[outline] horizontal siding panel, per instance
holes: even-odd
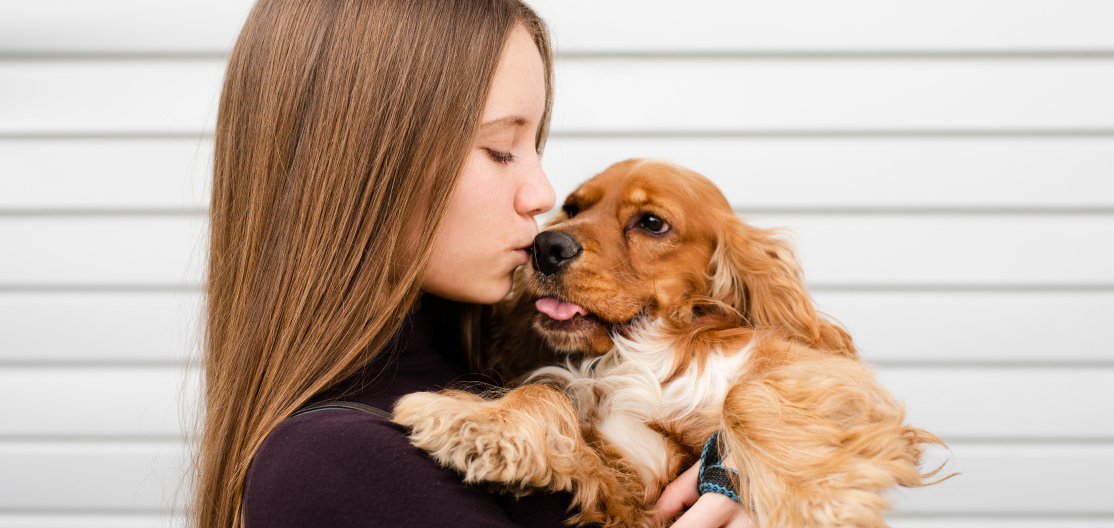
[[[599,53],[714,52],[903,51],[986,51],[1110,49],[1114,44],[1107,22],[1114,18],[1114,6],[1100,1],[985,1],[888,2],[884,0],[857,0],[834,3],[821,0],[800,0],[779,2],[698,0],[681,5],[663,0],[644,1],[538,0],[532,2],[550,25],[561,52]]]
[[[1110,3],[1094,0],[965,1],[959,0],[920,3],[861,0],[833,4],[822,0],[803,0],[783,2],[699,0],[683,6],[661,1],[531,0],[549,24],[560,51],[576,53],[827,51],[974,51],[1085,50],[1114,48],[1114,41],[1105,22],[1114,17]],[[211,0],[152,2],[125,0],[87,2],[80,0],[41,0],[34,2],[5,2],[0,5],[0,53],[223,53],[228,50],[251,3],[245,0]]]
[[[1114,130],[1114,108],[1107,95],[1114,91],[1114,59],[1056,60],[869,60],[625,59],[567,59],[559,62],[553,130],[558,134],[661,133],[675,132],[694,133],[900,131]],[[0,134],[199,134],[213,127],[222,61],[185,59],[169,61],[0,61],[0,84],[6,87],[0,102]]]
[[[1010,285],[1041,284],[1067,287],[1114,283],[1114,215],[1057,215],[1053,216],[911,215],[744,215],[761,227],[783,227],[796,242],[807,279],[814,285],[836,284],[857,287],[882,284],[943,285]]]
[[[584,181],[618,160],[637,157],[665,159],[700,172],[715,182],[736,208],[784,209],[833,208],[937,209],[1084,208],[1114,208],[1114,138],[682,138],[597,138],[553,137],[547,144],[542,164],[560,200]]]
[[[6,514],[0,513],[0,528],[167,528],[184,526],[182,519],[143,513],[133,514],[99,514],[82,512],[67,515],[58,513],[42,514]]]
[[[877,368],[881,380],[907,407],[909,422],[948,439],[990,438],[995,439],[1014,437],[1045,440],[1114,438],[1114,368],[1095,369],[1073,368],[1041,369],[913,368],[888,366]],[[29,368],[0,368],[0,395],[8,402],[33,393],[36,397],[25,404],[0,411],[0,437],[128,437],[178,435],[186,421],[182,416],[192,416],[197,378],[181,367]],[[54,387],[46,393],[41,388]],[[47,414],[52,420],[41,420]]]
[[[4,86],[0,103],[0,134],[172,134],[200,138],[202,131],[214,128],[221,76],[223,76],[223,61],[211,59],[155,60],[35,61],[16,61],[0,62],[0,86]]]
[[[560,200],[588,178],[618,160],[637,156],[666,159],[698,171],[715,181],[738,209],[976,209],[980,210],[1114,208],[1114,138],[739,138],[585,138],[554,137],[548,143],[542,163]],[[4,178],[0,178],[0,211],[66,210],[134,210],[198,208],[207,207],[211,176],[212,140],[163,139],[110,139],[0,140]]]
[[[1108,476],[1114,469],[1114,448],[1107,446],[1042,446],[954,445],[954,469],[964,474],[933,487],[898,491],[897,511],[904,514],[949,513],[968,514],[991,513],[1021,514],[1038,513],[1050,514],[1070,512],[1108,515],[1114,513],[1114,507],[1108,499],[1114,491]],[[41,508],[57,510],[80,509],[96,510],[127,509],[143,510],[164,507],[177,485],[183,466],[178,444],[37,444],[9,443],[0,445],[0,466],[7,478],[0,481],[0,510]]]
[[[5,286],[61,286],[112,285],[151,286],[177,285],[187,282],[198,284],[204,258],[206,219],[202,216],[182,216],[0,217],[0,245],[8,254],[0,262],[0,278]]]
[[[744,216],[757,226],[786,228],[798,246],[810,284],[867,287],[894,285],[974,285],[1009,286],[1033,284],[1042,286],[1069,287],[1114,285],[1114,215],[788,215],[758,214]],[[204,219],[200,216],[162,217],[0,217],[0,245],[11,250],[0,263],[3,286],[51,285],[177,285],[186,280],[196,285],[204,258]]]
[[[1114,445],[967,445],[957,444],[952,446],[954,464],[947,469],[962,473],[948,481],[930,487],[910,490],[900,489],[895,492],[897,511],[908,514],[952,513],[959,514],[1039,514],[1052,515],[1069,513],[1111,516],[1114,512],[1114,483],[1108,476],[1114,469]],[[924,468],[934,468],[945,458],[935,450]]]
[[[187,417],[193,416],[193,403],[197,397],[198,371],[179,367],[100,368],[17,368],[0,368],[0,394],[5,402],[22,401],[22,405],[8,405],[0,413],[0,437],[154,437],[179,436],[184,429],[188,429]]]
[[[1074,362],[1114,362],[1114,346],[1107,337],[1107,322],[1114,320],[1114,292],[839,292],[823,291],[812,294],[820,309],[849,329],[867,361],[891,364],[905,362],[1037,363],[1069,365]],[[181,362],[198,346],[200,293],[135,292],[97,293],[11,292],[0,294],[0,335],[5,336],[5,346],[0,348],[0,362],[58,364]],[[1029,324],[1038,318],[1041,324]]]
[[[4,336],[0,354],[0,362],[68,363],[184,362],[200,343],[198,316],[200,297],[198,293],[134,292],[117,293],[9,292],[0,294],[0,335]]]
[[[103,511],[116,513],[120,510],[137,510],[152,514],[168,510],[175,500],[187,467],[184,448],[177,442],[103,442],[80,444],[49,442],[2,442],[0,446],[0,473],[6,478],[0,479],[0,515],[6,510],[52,510],[59,513],[68,510]]]
[[[1106,362],[1114,364],[1114,343],[1108,338],[1110,322],[1114,320],[1114,292],[838,292],[822,291],[812,294],[819,309],[845,326],[854,338],[865,360],[870,362],[984,362],[1007,364],[1018,362],[1058,363],[1085,362]]]
[[[180,54],[203,53],[227,53],[231,48],[253,2],[249,0],[177,0],[153,2],[145,0],[47,0],[32,2],[0,2],[0,54],[44,54],[163,53]]]
[[[1005,438],[1010,437],[1055,439],[1099,438],[1114,439],[1114,368],[1014,369],[970,368],[878,367],[879,379],[906,406],[909,423],[927,429],[947,441],[951,438]]]
[[[208,207],[211,177],[212,142],[171,138],[167,139],[112,139],[0,140],[0,158],[4,177],[0,178],[0,211],[73,210],[133,210],[198,209]]]
[[[590,59],[565,60],[558,65],[554,125],[557,131],[570,133],[661,132],[680,131],[695,133],[755,131],[766,132],[819,131],[823,132],[914,130],[941,131],[973,130],[1114,129],[1114,107],[1107,94],[1114,92],[1114,60],[914,60],[838,60],[641,59]]]

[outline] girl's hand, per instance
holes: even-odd
[[[671,526],[675,528],[751,528],[750,515],[736,502],[727,496],[717,493],[707,493],[701,496],[697,489],[697,485],[700,463],[699,461],[666,487],[656,504],[656,512],[651,520],[661,523],[680,514],[686,507],[690,508]]]

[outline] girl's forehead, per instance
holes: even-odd
[[[528,124],[538,124],[544,110],[546,92],[544,66],[540,53],[529,34],[520,26],[512,32],[502,54],[485,107],[482,120],[484,124],[504,120],[524,119]]]

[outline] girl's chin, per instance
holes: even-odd
[[[492,300],[480,304],[494,304],[505,299],[512,289],[513,281],[513,268],[501,280],[493,284],[492,291],[493,295]]]
[[[509,293],[511,289],[513,280],[513,275],[509,272],[505,276],[488,280],[481,283],[474,283],[469,287],[467,291],[447,292],[439,296],[453,301],[476,304],[494,304],[503,300]]]
[[[431,280],[423,280],[422,289],[427,292],[447,300],[465,303],[480,304],[494,304],[504,299],[509,293],[512,287],[514,270],[520,265],[518,262],[504,261],[499,263],[502,272],[498,274],[483,275],[479,273],[464,274],[460,273],[436,276]]]

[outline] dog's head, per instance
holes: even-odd
[[[522,272],[515,295],[534,302],[537,312],[531,315],[533,328],[557,351],[591,354],[605,354],[612,346],[612,337],[643,317],[665,317],[675,320],[728,319],[732,325],[770,328],[817,346],[855,355],[846,332],[818,316],[801,280],[801,271],[789,244],[771,231],[748,226],[738,219],[727,200],[711,181],[694,172],[666,162],[635,159],[619,162],[582,185],[566,199],[561,211],[535,240],[531,265]]]

